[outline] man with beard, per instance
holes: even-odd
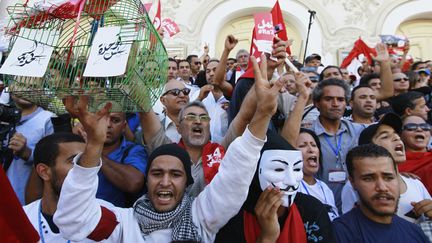
[[[146,178],[148,192],[134,204],[134,208],[126,209],[102,206],[94,197],[97,185],[97,174],[101,164],[100,160],[104,143],[110,105],[108,104],[94,115],[87,111],[88,98],[81,97],[75,108],[75,97],[67,97],[65,106],[72,115],[79,118],[88,135],[85,151],[73,159],[73,166],[63,184],[54,221],[66,238],[76,241],[89,237],[95,240],[110,242],[213,242],[216,233],[238,210],[246,198],[249,185],[253,177],[261,149],[266,139],[266,132],[270,119],[276,108],[276,97],[282,86],[279,81],[271,89],[266,77],[260,73],[265,71],[265,56],[259,71],[257,62],[253,60],[256,72],[255,84],[258,103],[252,119],[243,135],[232,143],[217,175],[198,197],[192,198],[185,192],[187,187],[193,183],[190,166],[190,156],[176,144],[169,144],[159,147],[150,155]],[[188,119],[201,120],[200,113],[190,114]]]
[[[15,134],[9,139],[9,149],[13,150],[14,157],[10,165],[7,169],[7,175],[22,205],[25,203],[24,198],[26,185],[31,173],[33,160],[33,149],[37,142],[42,138],[54,132],[53,126],[51,119],[53,113],[44,110],[33,103],[24,99],[20,98],[15,95],[11,96],[16,105],[21,111],[21,119],[17,126]]]
[[[391,155],[385,148],[374,144],[367,144],[356,147],[349,152],[346,159],[349,176],[349,179],[355,189],[358,193],[360,200],[359,205],[333,222],[333,226],[338,242],[416,242],[427,243],[428,239],[419,227],[395,215],[398,205],[399,195],[400,197],[399,187],[398,172],[396,168],[396,164]]]
[[[432,200],[424,185],[418,180],[401,175],[398,173],[395,178],[400,182],[398,184],[400,188],[400,199],[398,203],[397,214],[400,217],[408,221],[415,223],[419,223],[431,218],[432,216]],[[393,113],[388,113],[377,123],[369,126],[361,132],[359,139],[359,145],[371,143],[381,146],[388,150],[396,164],[402,164],[406,161],[405,147],[399,136],[402,129],[402,123],[399,117]],[[359,200],[359,196],[355,191],[350,182],[347,182],[342,191],[342,211],[345,213],[352,209]]]
[[[34,151],[34,163],[36,172],[43,182],[43,191],[41,199],[35,201],[23,207],[24,210],[32,225],[39,234],[41,241],[47,243],[66,242],[58,228],[53,221],[53,216],[56,210],[62,184],[68,172],[73,165],[72,160],[76,155],[83,152],[85,148],[85,143],[83,138],[77,135],[70,133],[56,133],[42,138],[37,144]],[[82,242],[92,242],[90,239]]]

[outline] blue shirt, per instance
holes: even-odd
[[[342,200],[341,202],[341,192],[346,180],[342,182],[331,182],[329,179],[329,172],[337,170],[345,171],[346,179],[348,179],[348,175],[345,161],[348,151],[357,145],[359,136],[362,131],[366,126],[366,125],[355,123],[341,119],[339,129],[335,135],[327,132],[320,122],[319,118],[314,121],[311,129],[315,132],[319,139],[321,144],[322,160],[318,174],[319,179],[325,182],[333,192],[335,198],[336,206],[341,213]],[[336,150],[338,155],[336,157]]]
[[[108,156],[109,159],[116,162],[120,164],[131,165],[143,173],[143,178],[146,169],[148,157],[144,147],[141,145],[128,141],[123,137],[121,144],[117,149],[111,152]],[[97,198],[105,200],[119,207],[123,207],[125,204],[125,193],[111,183],[100,170],[98,174],[99,178],[99,184],[96,196]],[[122,157],[126,150],[128,150],[128,153],[123,162],[121,162]]]
[[[359,208],[353,208],[351,211],[334,220],[333,223],[333,228],[338,242],[343,243],[347,242],[352,243],[376,243],[380,242],[401,243],[425,243],[429,242],[426,236],[423,232],[420,227],[399,217],[394,214],[391,224],[383,224],[372,221],[365,216]]]
[[[53,113],[46,111],[39,107],[34,112],[26,116],[22,116],[20,121],[16,128],[16,132],[20,133],[27,139],[26,146],[33,151],[30,157],[27,161],[15,156],[7,172],[7,175],[12,186],[21,204],[25,205],[24,195],[25,197],[25,189],[33,167],[33,153],[36,145],[39,140],[53,133],[54,129],[51,120]]]

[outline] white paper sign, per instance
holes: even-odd
[[[34,40],[30,40],[19,37],[18,36],[8,58],[0,69],[0,73],[13,75],[35,77],[42,77],[45,73],[54,48],[43,44]]]
[[[120,27],[116,26],[108,27],[99,28],[96,34],[90,51],[90,55],[83,76],[88,77],[99,77],[118,76],[125,73],[127,62],[131,47],[131,44],[123,44],[120,32]]]

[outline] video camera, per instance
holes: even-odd
[[[13,125],[19,122],[21,118],[21,111],[19,110],[15,107],[3,104],[0,104],[0,124],[9,125]]]
[[[16,130],[15,129],[17,125],[21,118],[21,111],[14,106],[10,105],[0,104],[0,163],[6,172],[11,163],[13,158],[13,154],[12,150],[8,148],[9,140],[12,137]]]

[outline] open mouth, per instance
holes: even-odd
[[[201,135],[203,133],[203,129],[200,127],[193,127],[192,130],[193,134],[197,135]]]
[[[306,160],[309,166],[316,167],[318,166],[318,160],[317,156],[311,156]]]
[[[415,141],[419,142],[423,142],[425,140],[425,136],[422,134],[416,134],[415,137]]]
[[[168,201],[172,199],[173,197],[173,193],[169,191],[159,191],[158,193],[157,191],[157,196],[158,200],[163,201]]]
[[[403,145],[399,144],[401,145],[397,145],[395,148],[395,153],[400,156],[402,156],[406,153],[404,153],[404,149]]]

